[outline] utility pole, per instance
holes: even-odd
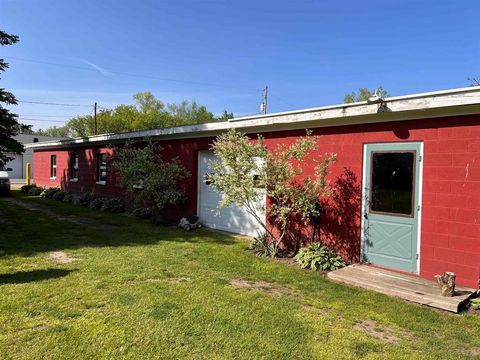
[[[268,86],[266,86],[263,91],[262,100],[261,107],[260,105],[260,110],[262,114],[266,114],[267,113],[267,109],[268,93]]]
[[[97,135],[97,102],[95,102],[94,105],[94,135]]]

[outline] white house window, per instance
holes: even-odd
[[[107,165],[106,161],[107,155],[106,153],[99,153],[97,159],[97,183],[101,184],[105,184],[106,182],[107,176]]]
[[[70,159],[70,180],[73,181],[77,181],[78,179],[78,171],[79,159],[79,155],[77,154],[73,154]]]
[[[51,161],[50,172],[50,176],[52,179],[56,178],[57,167],[56,160],[56,155],[51,155]]]

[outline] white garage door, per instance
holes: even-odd
[[[216,192],[211,185],[205,183],[205,175],[212,172],[209,166],[210,161],[217,159],[212,151],[203,151],[199,153],[199,174],[198,178],[199,184],[199,215],[201,223],[207,227],[235,233],[252,236],[256,236],[259,225],[257,221],[241,207],[234,205],[226,207],[220,210],[220,214],[216,216],[215,211],[222,196],[222,194]],[[265,199],[263,199],[263,203],[259,204],[264,210],[265,206]]]

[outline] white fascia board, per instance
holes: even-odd
[[[406,95],[386,98],[385,97],[384,102],[389,103],[408,100],[426,98],[430,98],[434,99],[438,97],[446,98],[456,94],[467,98],[469,93],[480,93],[480,86],[468,86],[470,87],[459,88],[430,92]],[[301,113],[314,112],[355,107],[358,107],[364,105],[368,105],[368,101],[362,101],[360,102],[348,103],[326,106],[283,112],[273,113],[265,115],[261,114],[257,115],[241,117],[228,120],[231,122],[242,121],[257,118],[274,117],[284,115]],[[479,94],[474,95],[469,95],[479,100]]]
[[[73,139],[42,142],[27,145],[26,148],[43,149],[87,145],[98,146],[102,144],[124,142],[129,140],[138,141],[154,138],[161,140],[177,138],[193,138],[213,136],[231,128],[236,128],[248,133],[257,132],[265,132],[357,124],[419,119],[431,117],[441,117],[459,115],[480,114],[480,86],[387,98],[383,100],[390,112],[378,113],[379,103],[371,104],[366,101],[285,112],[236,118],[223,122],[192,125],[124,133],[105,134]]]

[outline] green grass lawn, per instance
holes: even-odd
[[[24,198],[24,200],[43,204],[61,213],[96,219],[91,225],[74,224],[22,208],[0,199],[0,359],[51,359],[187,358],[298,359],[387,358],[421,359],[472,358],[480,354],[480,318],[470,315],[454,315],[411,304],[372,292],[335,284],[315,273],[254,256],[246,250],[248,243],[243,239],[202,229],[192,232],[157,226],[123,215],[101,213],[77,206],[38,198]],[[233,280],[263,281],[270,284],[262,289],[238,289],[229,284]],[[48,257],[51,251],[63,251],[76,261],[66,264],[60,264]]]

